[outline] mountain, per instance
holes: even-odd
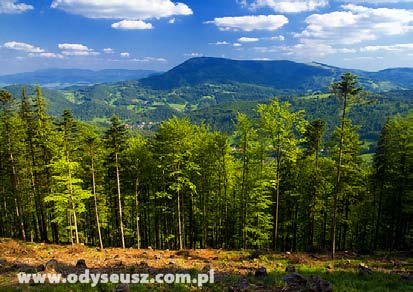
[[[317,64],[305,64],[282,60],[283,61],[266,61],[234,60],[219,58],[202,57],[190,59],[178,66],[165,73],[159,75],[141,79],[140,83],[144,86],[160,90],[168,90],[184,86],[193,86],[205,83],[223,84],[237,82],[272,87],[280,89],[287,89],[302,90],[311,87],[317,90],[325,88],[336,77],[341,73],[340,68],[328,67]]]
[[[109,69],[97,71],[77,69],[49,69],[45,70],[40,70],[31,72],[0,76],[0,85],[5,86],[15,84],[38,84],[43,87],[56,88],[62,88],[74,85],[91,85],[101,83],[112,83],[124,80],[137,79],[143,78],[156,73],[156,71],[146,70]]]
[[[325,91],[328,86],[341,75],[346,72],[351,72],[359,76],[361,84],[368,90],[379,91],[403,89],[413,89],[413,68],[399,68],[384,70],[377,72],[369,72],[360,70],[346,69],[331,66],[319,63],[312,63],[306,64],[283,60],[269,61],[234,60],[219,58],[202,57],[190,59],[167,72],[141,79],[140,84],[151,89],[162,90],[170,90],[176,88],[187,86],[194,86],[206,83],[221,84],[235,83],[252,84],[274,88],[289,93],[303,94],[309,91]]]
[[[381,129],[387,118],[396,114],[406,114],[413,106],[413,68],[396,68],[373,72],[357,70],[349,70],[318,63],[305,64],[288,61],[239,61],[217,58],[197,58],[189,60],[167,72],[140,79],[130,80],[86,86],[71,86],[60,90],[42,89],[48,103],[48,112],[55,116],[61,115],[64,109],[71,109],[76,118],[100,123],[106,121],[111,115],[116,114],[125,122],[136,128],[148,129],[173,116],[188,116],[195,122],[206,122],[213,129],[231,133],[234,129],[234,122],[238,112],[245,112],[254,118],[257,104],[268,102],[272,98],[277,97],[282,101],[288,101],[295,110],[305,109],[308,120],[321,118],[327,122],[329,137],[339,121],[339,105],[337,99],[328,93],[328,86],[339,79],[341,74],[350,71],[358,76],[361,84],[376,98],[376,102],[362,107],[354,107],[351,116],[355,124],[360,125],[360,136],[367,140],[376,140]],[[17,97],[21,95],[22,86],[13,85],[5,88]],[[33,86],[26,86],[29,95],[35,94]],[[70,74],[64,77],[70,80]]]

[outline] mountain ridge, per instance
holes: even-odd
[[[361,83],[367,90],[382,91],[404,89],[413,89],[413,68],[390,68],[375,72],[364,71],[357,69],[346,69],[316,62],[310,63],[302,63],[286,60],[260,61],[258,60],[235,60],[222,58],[204,57],[198,57],[189,59],[168,71],[154,76],[150,76],[139,80],[140,84],[145,87],[157,90],[169,90],[185,86],[195,86],[204,83],[229,83],[233,82],[240,83],[253,84],[270,87],[302,94],[307,90],[325,90],[332,82],[337,80],[344,72],[351,72],[359,76]]]

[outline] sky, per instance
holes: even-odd
[[[247,60],[290,60],[300,62],[317,62],[340,67],[373,71],[397,67],[413,67],[413,0],[183,0],[179,2],[168,0],[0,0],[0,75],[52,68],[74,68],[98,70],[105,69],[146,69],[166,71],[190,58],[203,56]]]

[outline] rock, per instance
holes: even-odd
[[[334,268],[333,264],[329,264],[325,267],[329,270],[333,270]]]
[[[128,284],[120,284],[116,286],[112,291],[113,292],[130,292],[130,289]]]
[[[58,262],[56,260],[52,259],[53,260],[49,260],[44,266],[44,271],[47,272],[52,273],[57,271],[58,266]]]
[[[238,282],[232,286],[230,287],[228,291],[235,292],[244,291],[248,291],[246,290],[250,285],[247,279],[243,278],[245,279],[242,279]]]
[[[261,254],[262,256],[262,252],[258,251],[253,251],[253,253],[252,251],[248,257],[249,261],[250,260],[258,259],[260,256]]]
[[[287,255],[291,255],[291,252],[288,251],[284,253]]]
[[[155,260],[160,260],[161,259],[161,255],[157,254],[155,256]]]
[[[309,285],[310,291],[315,292],[332,292],[333,290],[333,284],[323,279],[316,275],[311,275],[308,282],[309,282]]]
[[[292,273],[296,271],[295,268],[296,267],[292,265],[288,265],[285,270],[285,272],[290,273]]]
[[[281,263],[276,263],[276,267],[278,268],[282,268],[283,266],[283,264]]]
[[[149,266],[147,262],[143,261],[142,261],[138,264],[143,267],[148,267]]]
[[[176,265],[176,262],[175,261],[171,261],[170,260],[169,265]]]
[[[408,281],[413,281],[413,276],[408,274],[403,274],[401,275],[400,276],[401,280]]]
[[[364,275],[367,274],[372,274],[372,270],[365,264],[364,263],[360,263],[358,267],[359,273]]]
[[[307,279],[304,278],[304,277],[297,273],[290,273],[292,274],[288,274],[282,277],[282,280],[286,282],[288,286],[292,286],[305,287],[307,283]]]
[[[210,265],[206,265],[202,268],[202,272],[209,272],[211,269]]]
[[[259,278],[263,278],[267,276],[267,271],[265,267],[262,267],[258,268],[255,272],[255,277]]]
[[[180,256],[187,257],[190,255],[189,251],[185,250],[180,250],[176,252],[176,255]]]
[[[76,268],[87,269],[87,267],[86,263],[84,259],[79,259],[76,264]]]

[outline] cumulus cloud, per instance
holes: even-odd
[[[66,56],[95,56],[100,54],[82,44],[64,43],[62,44],[58,44],[58,48],[63,51],[60,53]]]
[[[81,44],[76,44],[64,43],[62,44],[58,44],[59,49],[64,50],[70,50],[83,51],[87,51],[91,50],[86,46]]]
[[[215,24],[221,31],[232,30],[252,31],[255,30],[267,30],[271,31],[276,30],[288,23],[288,18],[282,15],[253,15],[249,16],[227,17],[217,18],[212,21],[208,21],[204,23],[211,24]]]
[[[405,34],[413,30],[413,11],[404,9],[376,8],[371,8],[349,4],[341,7],[346,11],[337,11],[325,14],[313,14],[306,18],[307,27],[301,33],[294,35],[302,40],[308,40],[317,41],[328,44],[356,44],[365,41],[370,41],[375,40],[383,36],[392,36]]]
[[[324,7],[328,5],[328,0],[270,0],[255,0],[250,7],[254,9],[265,7],[269,7],[275,11],[283,13],[297,13],[316,10],[318,8]]]
[[[33,45],[21,42],[11,41],[13,42],[7,42],[3,44],[3,47],[8,49],[26,52],[29,53],[42,53],[46,51],[38,47],[33,46]]]
[[[31,5],[26,4],[24,3],[15,3],[19,1],[13,0],[1,0],[0,3],[0,14],[20,14],[30,10],[32,10],[35,8]]]
[[[137,1],[125,0],[54,0],[51,5],[52,8],[59,9],[69,13],[83,16],[89,18],[117,19],[136,20],[143,20],[153,18],[169,17],[175,15],[191,15],[193,12],[190,7],[183,3],[175,3],[169,0],[141,0]]]
[[[242,37],[238,39],[239,42],[248,43],[254,42],[258,42],[260,39],[258,38],[246,37]]]
[[[144,30],[153,29],[153,25],[151,23],[147,23],[141,20],[123,20],[119,22],[117,22],[112,24],[111,27],[115,29],[128,30]]]
[[[120,56],[124,58],[129,58],[130,57],[130,53],[126,52],[122,52],[121,54],[120,52]]]

